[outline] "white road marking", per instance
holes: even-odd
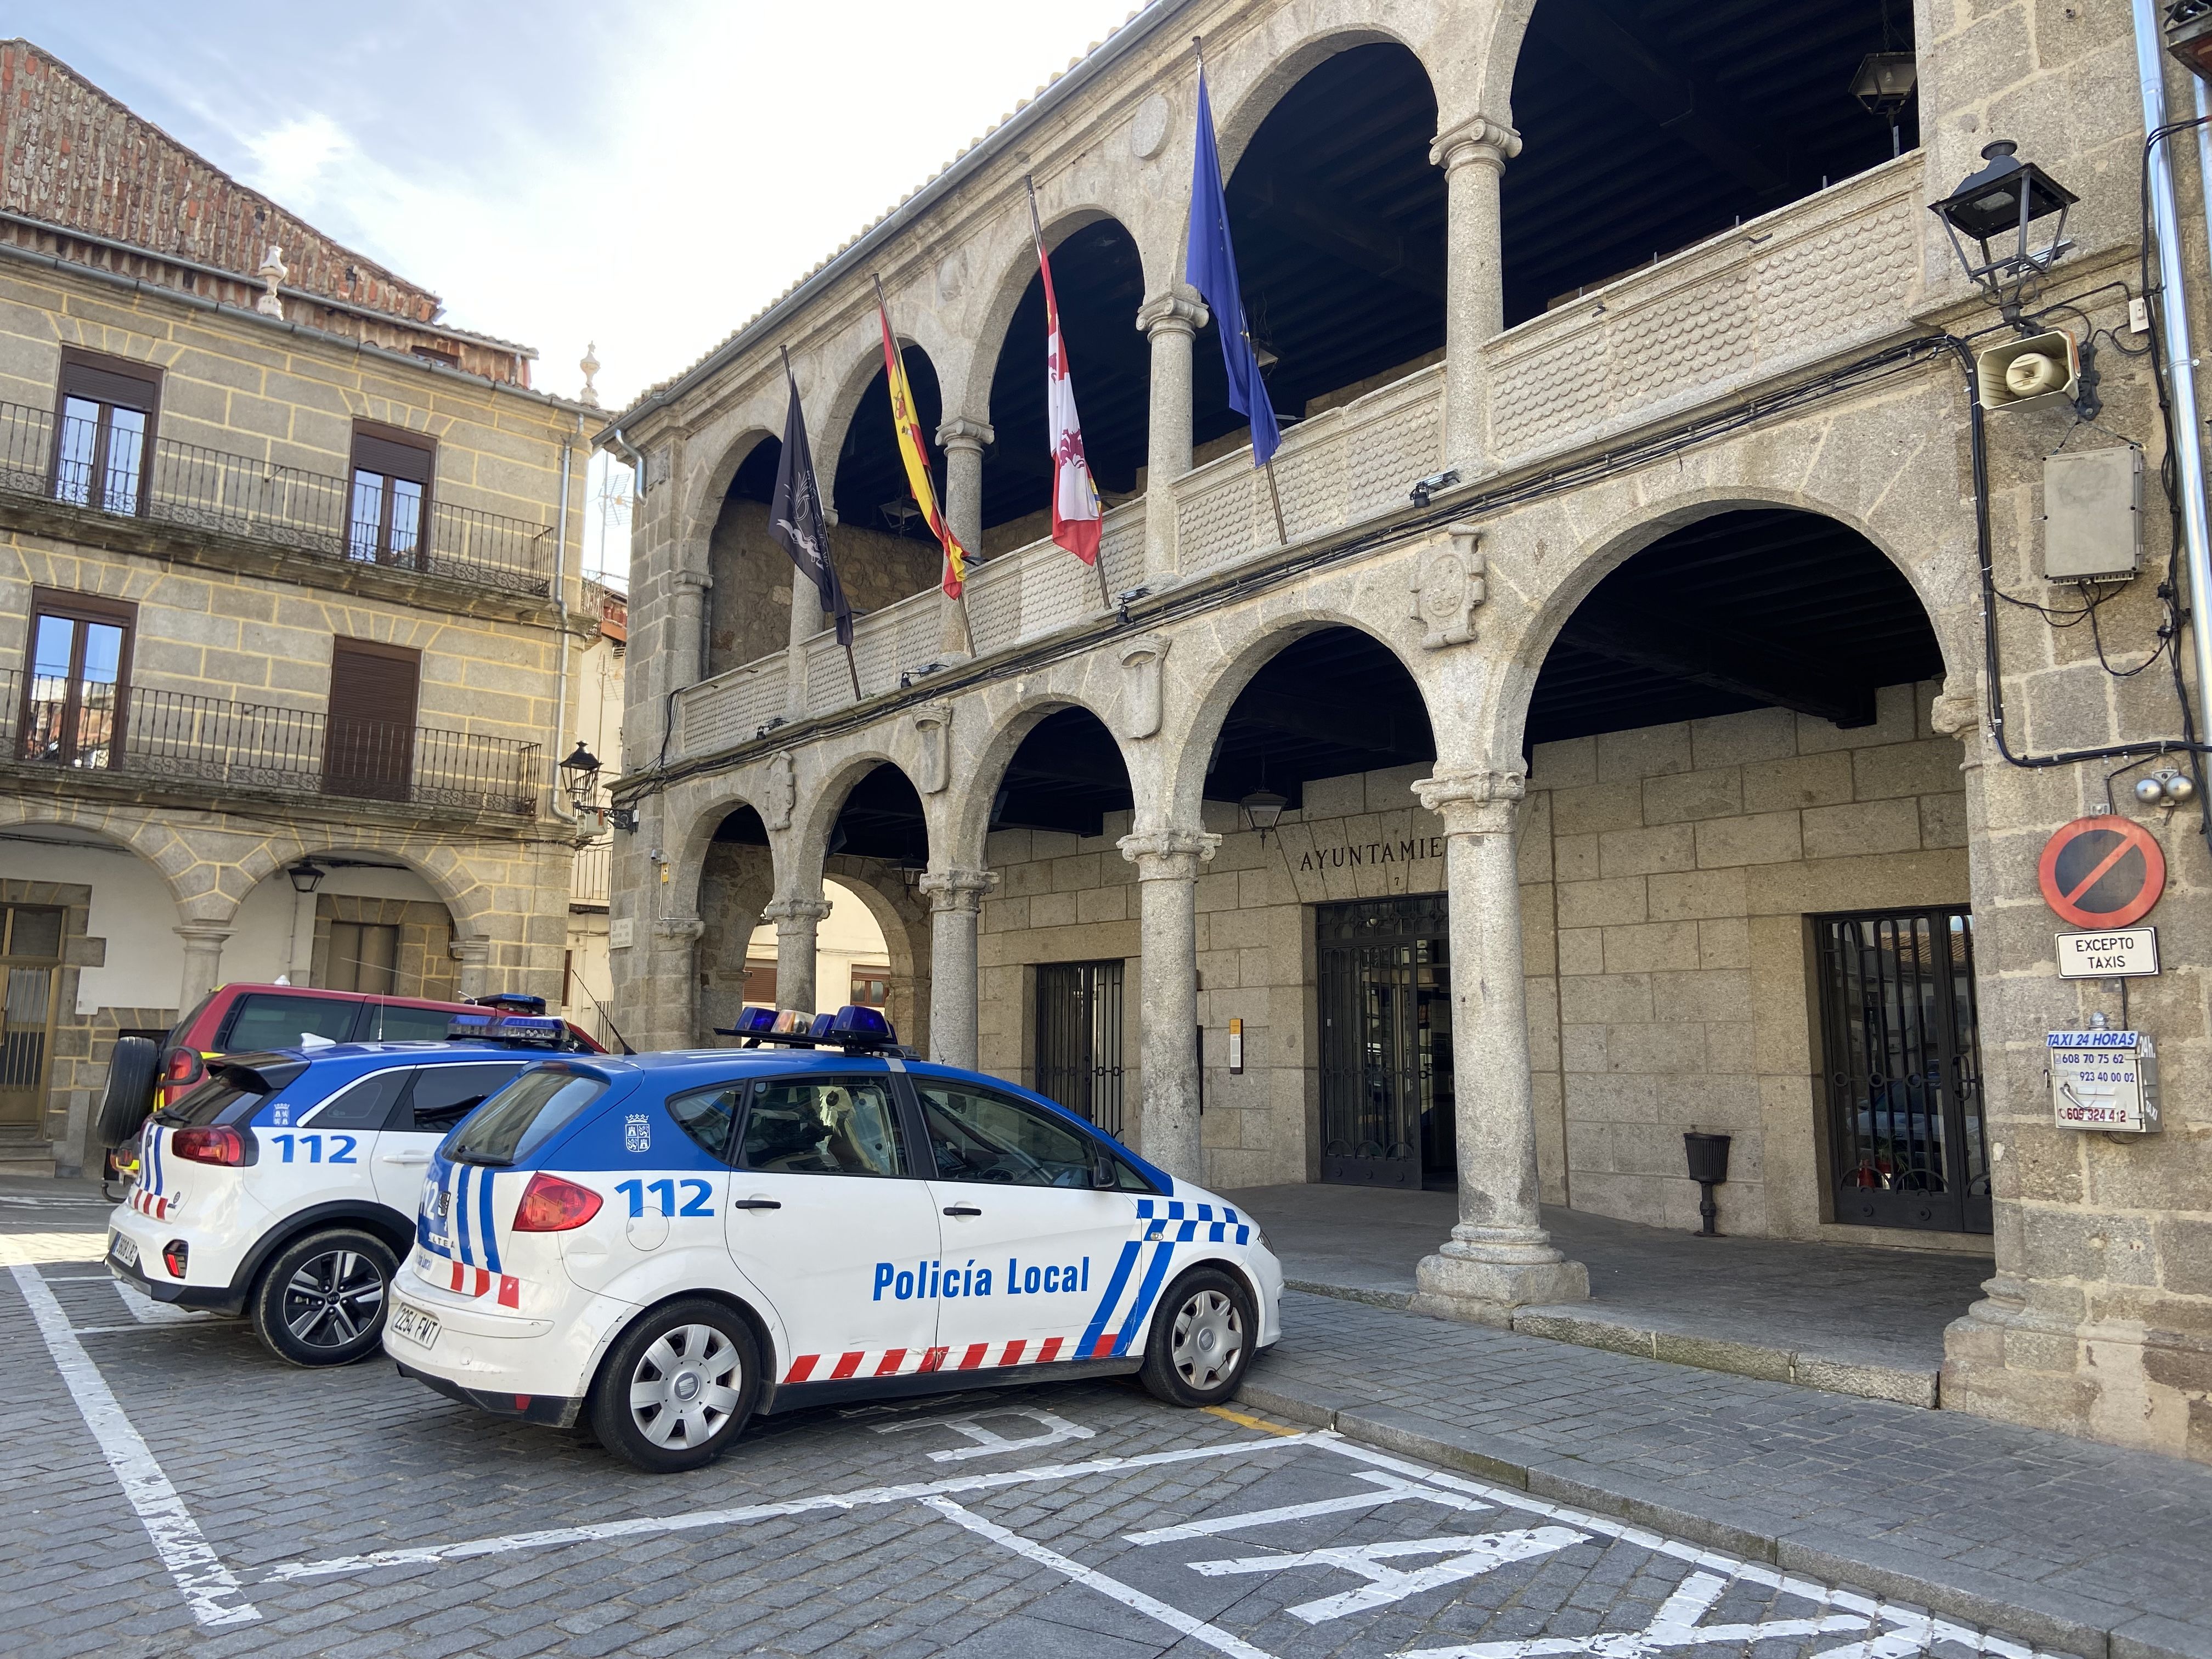
[[[110,1279],[110,1282],[135,1322],[140,1325],[158,1326],[210,1322],[215,1316],[207,1311],[189,1310],[158,1301],[148,1295],[136,1291],[119,1279]]]
[[[78,1341],[52,1292],[32,1265],[13,1265],[10,1269],[66,1386],[164,1565],[200,1625],[224,1626],[258,1621],[263,1616],[245,1595],[236,1578],[222,1564],[94,1364]]]
[[[1568,1548],[1587,1540],[1587,1535],[1568,1528],[1553,1526],[1490,1534],[1449,1536],[1328,1547],[1291,1553],[1189,1563],[1190,1569],[1209,1577],[1236,1574],[1271,1574],[1300,1567],[1336,1568],[1369,1580],[1365,1586],[1286,1608],[1288,1613],[1311,1625],[1386,1606],[1432,1589],[1472,1578],[1516,1561]],[[1448,1554],[1449,1559],[1409,1572],[1382,1565],[1385,1559],[1430,1554]],[[1607,1659],[1630,1659],[1630,1656],[1614,1656],[1607,1649]],[[1555,1651],[1539,1644],[1533,1653]],[[1556,1651],[1582,1651],[1571,1644]],[[1864,1628],[1862,1619],[1850,1628]]]
[[[1689,1576],[1672,1593],[1647,1626],[1636,1632],[1611,1632],[1580,1638],[1533,1638],[1410,1650],[1401,1659],[1539,1659],[1540,1656],[1588,1654],[1607,1659],[1642,1659],[1666,1650],[1712,1644],[1744,1648],[1765,1639],[1866,1632],[1877,1614],[1853,1612],[1759,1622],[1705,1626],[1699,1623],[1729,1587],[1727,1578],[1702,1570]],[[1913,1645],[1896,1651],[1919,1652],[1923,1647],[1916,1637]],[[1853,1645],[1863,1653],[1874,1644],[1863,1643]]]
[[[1104,1595],[1233,1659],[1273,1659],[1270,1656],[1229,1632],[1014,1533],[945,1498],[933,1497],[921,1501],[961,1526]]]
[[[1355,1477],[1386,1489],[1378,1492],[1357,1492],[1342,1497],[1185,1523],[1124,1534],[1125,1541],[1142,1546],[1189,1540],[1266,1525],[1360,1510],[1406,1500],[1426,1501],[1468,1512],[1489,1510],[1492,1506],[1388,1474],[1364,1470]]]
[[[1651,1550],[1729,1579],[1741,1580],[1882,1622],[1890,1627],[1863,1642],[1823,1651],[1816,1659],[1889,1659],[1931,1650],[1939,1641],[2002,1659],[2044,1659],[2038,1650],[1911,1609],[1892,1607],[1877,1598],[1831,1587],[1619,1521],[1552,1504],[1520,1492],[1431,1469],[1346,1440],[1332,1431],[1320,1431],[1309,1437],[1321,1449],[1559,1522]],[[1451,1659],[1476,1649],[1408,1650],[1400,1659]],[[1634,1634],[1610,1633],[1592,1641],[1632,1641]]]
[[[1032,1449],[1070,1441],[1095,1437],[1094,1431],[1072,1423],[1053,1413],[1029,1407],[1008,1407],[966,1416],[928,1418],[873,1425],[873,1431],[880,1434],[896,1433],[916,1428],[934,1426],[950,1428],[974,1443],[969,1446],[931,1451],[928,1455],[932,1462],[953,1462],[1018,1450]],[[1043,1426],[1043,1432],[1019,1438],[1007,1438],[981,1425],[981,1416],[1018,1416],[1029,1418]]]
[[[971,1492],[1214,1458],[1243,1456],[1305,1443],[1321,1437],[1317,1433],[1267,1437],[1230,1444],[1092,1460],[1085,1462],[952,1477],[939,1481],[869,1488],[759,1504],[561,1528],[439,1546],[427,1546],[271,1565],[265,1577],[289,1581],[386,1568],[428,1565],[571,1544],[741,1524],[757,1520],[915,1500],[957,1492]]]

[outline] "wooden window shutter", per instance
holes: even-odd
[[[415,723],[420,669],[419,652],[374,642],[341,638],[335,640],[330,704],[333,720],[378,723],[411,727]]]
[[[353,465],[356,469],[416,483],[427,489],[432,480],[434,461],[434,447],[426,440],[414,440],[393,431],[374,429],[356,422],[353,441]]]
[[[63,358],[59,383],[62,398],[74,397],[139,410],[151,416],[158,406],[159,371],[152,366],[70,350]]]

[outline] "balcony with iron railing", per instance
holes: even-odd
[[[334,799],[477,816],[534,817],[544,787],[540,744],[433,727],[370,720],[319,711],[244,703],[153,689],[69,682],[0,670],[0,754],[18,781],[43,769],[61,777],[103,780],[185,793],[302,801]]]
[[[55,416],[50,410],[0,402],[0,494],[39,498],[89,513],[228,537],[341,563],[427,574],[507,594],[543,597],[550,592],[553,527],[447,503],[432,493],[427,513],[403,524],[354,513],[347,480],[184,442],[156,434],[149,449],[135,434],[67,416],[62,420],[60,454],[55,454]]]

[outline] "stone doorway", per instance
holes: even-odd
[[[1322,1178],[1328,1182],[1382,1187],[1451,1189],[1456,1182],[1446,896],[1425,895],[1318,906],[1315,908],[1321,1033]]]

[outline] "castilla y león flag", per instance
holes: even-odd
[[[1051,436],[1054,483],[1052,507],[1052,540],[1087,563],[1095,565],[1099,552],[1103,506],[1086,459],[1068,359],[1046,249],[1040,231],[1036,240],[1047,317],[1048,421]]]
[[[968,555],[941,514],[932,482],[927,448],[915,411],[915,403],[884,305],[879,295],[879,307],[887,382],[898,445],[911,492],[927,525],[940,542],[944,556],[942,589],[948,597],[957,599],[963,592]]]

